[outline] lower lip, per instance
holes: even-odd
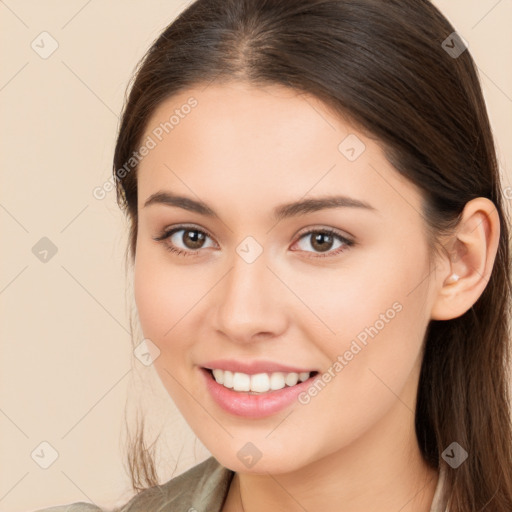
[[[275,390],[262,394],[254,395],[244,392],[238,392],[227,388],[222,385],[217,383],[209,371],[203,368],[199,369],[204,376],[206,385],[214,401],[224,410],[235,415],[248,418],[260,418],[269,416],[278,412],[285,408],[295,401],[298,395],[309,387],[318,374],[315,374],[306,380],[293,386],[283,388],[279,390]]]

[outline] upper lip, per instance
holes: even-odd
[[[310,368],[306,369],[302,368],[285,365],[276,362],[263,360],[257,361],[241,361],[226,359],[218,359],[216,360],[208,361],[201,366],[210,370],[219,369],[243,373],[251,375],[261,373],[271,373],[275,372],[292,373],[297,373],[312,372],[317,371]]]

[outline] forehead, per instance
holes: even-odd
[[[311,144],[321,137],[325,145],[330,144],[336,149],[338,136],[349,128],[334,115],[329,113],[326,106],[315,97],[278,85],[257,87],[241,82],[229,82],[224,84],[211,84],[186,90],[161,103],[157,108],[147,124],[146,135],[154,133],[160,142],[178,146],[183,142],[194,142],[198,150],[218,155],[223,152],[232,159],[241,154],[247,160],[252,156],[264,157],[266,151],[271,152],[274,158],[280,153],[288,159],[309,149],[314,150]],[[310,143],[306,148],[300,144],[306,141]]]
[[[397,173],[384,156],[378,142],[364,135],[330,109],[317,98],[282,86],[255,87],[244,83],[235,82],[190,88],[162,102],[148,121],[143,140],[151,138],[155,145],[140,163],[138,181],[140,203],[161,188],[190,193],[201,197],[214,196],[220,201],[233,201],[236,195],[245,206],[263,207],[261,201],[278,204],[284,199],[295,199],[302,196],[337,192],[367,200],[386,202],[399,200],[400,195],[410,196],[409,201],[418,202],[418,194],[414,186]]]

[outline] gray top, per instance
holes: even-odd
[[[175,510],[182,512],[220,512],[227,496],[234,472],[222,466],[212,455],[207,459],[167,482],[147,489],[132,497],[129,502],[115,512],[171,512]],[[104,512],[100,508],[92,504],[79,502],[71,504],[41,509],[34,512]],[[448,509],[441,509],[441,500],[444,482],[444,471],[442,467],[431,507],[430,512],[448,512]]]

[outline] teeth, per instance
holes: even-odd
[[[212,372],[216,382],[236,391],[258,393],[264,393],[273,390],[278,390],[288,386],[292,386],[309,379],[311,372],[291,373],[275,372],[270,374],[262,373],[250,375],[239,372],[226,371],[219,369],[214,369]]]

